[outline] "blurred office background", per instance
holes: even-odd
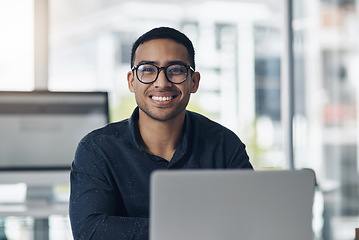
[[[290,43],[293,51],[292,80],[292,98],[288,108],[283,97],[286,93],[283,73],[288,64],[286,18],[288,11],[285,0],[141,0],[0,0],[0,90],[15,91],[47,90],[54,91],[109,91],[110,121],[116,121],[129,117],[135,105],[132,94],[128,91],[126,75],[130,68],[129,64],[131,43],[142,33],[156,26],[171,26],[183,31],[193,40],[196,52],[197,70],[201,72],[200,90],[192,98],[189,109],[197,111],[221,123],[236,132],[245,143],[255,169],[311,168],[315,170],[318,184],[313,225],[316,239],[331,240],[354,239],[354,228],[359,226],[359,167],[358,163],[359,135],[358,116],[359,104],[359,0],[293,0],[291,9],[293,21],[290,25],[293,33]],[[0,222],[0,236],[4,231],[9,239],[34,239],[34,218],[30,216],[5,216]],[[54,215],[49,217],[49,236],[51,240],[72,239],[67,216]],[[292,132],[289,140],[292,152],[288,155],[288,131]],[[292,116],[289,128],[284,116]]]

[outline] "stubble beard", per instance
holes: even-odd
[[[164,114],[163,116],[159,114],[154,113],[148,109],[146,108],[141,108],[139,105],[139,109],[142,111],[150,118],[157,121],[164,122],[171,120],[178,116],[183,111],[185,111],[185,107],[178,108],[168,114]]]
[[[142,112],[143,112],[150,118],[157,121],[164,122],[171,120],[175,118],[185,111],[189,101],[189,99],[185,102],[183,102],[176,106],[174,110],[170,111],[169,113],[165,113],[161,114],[162,113],[156,113],[156,111],[151,111],[150,107],[146,104],[145,103],[141,104],[140,102],[136,100],[137,104],[137,105]],[[166,107],[156,107],[160,112],[162,108],[164,112],[165,110],[166,112]]]

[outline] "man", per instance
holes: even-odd
[[[131,70],[127,75],[129,91],[133,92],[138,106],[129,119],[119,122],[110,124],[103,128],[92,132],[83,138],[79,144],[72,167],[71,176],[70,215],[74,239],[148,239],[149,209],[149,179],[152,172],[159,169],[179,169],[202,168],[206,169],[221,168],[252,168],[245,150],[245,146],[234,133],[218,124],[198,114],[185,110],[191,95],[199,89],[200,73],[195,71],[194,50],[191,42],[183,33],[171,28],[162,27],[153,29],[140,37],[133,45],[131,57]]]

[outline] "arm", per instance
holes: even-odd
[[[74,239],[114,239],[123,240],[130,239],[143,240],[148,239],[148,226],[149,222],[147,218],[128,217],[119,191],[114,188],[105,176],[107,170],[103,163],[103,160],[100,152],[96,153],[88,150],[80,143],[75,156],[71,171],[70,218]]]
[[[232,168],[249,169],[247,170],[254,169],[249,160],[249,157],[246,151],[246,147],[244,143],[235,135],[231,135],[229,139],[232,139],[229,141],[227,141],[227,148],[229,152],[233,152],[233,154],[230,154],[230,160],[227,165],[227,168]]]

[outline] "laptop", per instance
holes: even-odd
[[[174,170],[172,171],[156,171],[151,175],[150,216],[150,240],[263,240],[308,240],[313,239],[312,222],[312,208],[314,197],[315,175],[312,170],[257,171],[243,170]]]

